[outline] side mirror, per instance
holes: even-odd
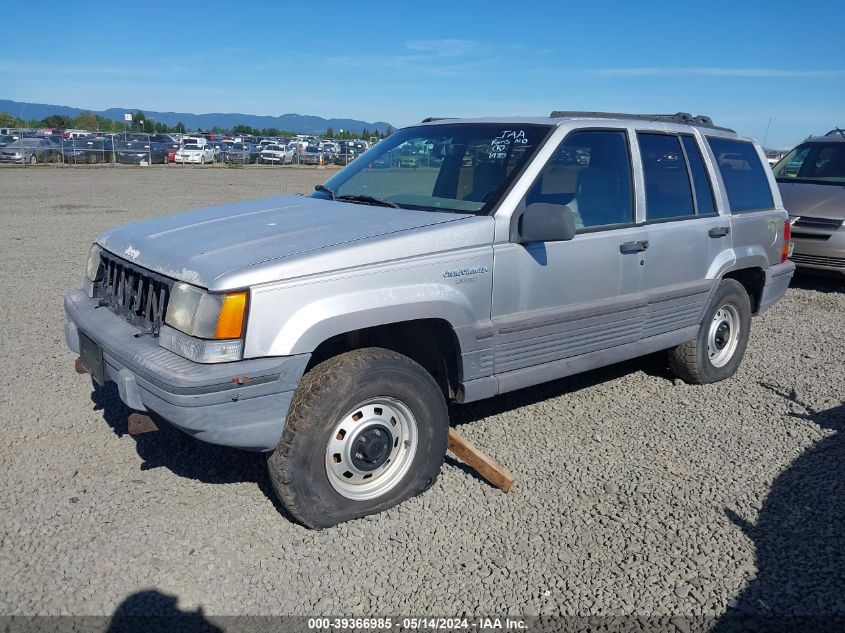
[[[567,241],[575,238],[576,228],[573,213],[568,206],[543,203],[528,204],[518,220],[517,233],[519,243],[536,242]]]

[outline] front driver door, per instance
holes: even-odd
[[[569,206],[576,220],[577,234],[571,241],[497,244],[494,248],[494,277],[492,314],[494,345],[494,368],[500,393],[579,371],[604,350],[638,340],[646,304],[640,289],[640,273],[643,251],[647,247],[645,226],[635,226],[634,193],[628,132],[624,130],[598,129],[573,131],[560,144],[525,197],[524,204],[539,202]]]

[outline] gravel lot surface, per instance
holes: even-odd
[[[274,501],[262,456],[206,445],[168,429],[134,439],[126,434],[126,411],[112,388],[93,391],[88,378],[73,373],[73,357],[63,343],[62,293],[80,284],[88,247],[99,231],[111,226],[202,205],[310,189],[330,172],[304,169],[0,169],[0,351],[5,362],[0,370],[0,614],[109,614],[136,591],[153,590],[178,598],[178,607],[214,614],[628,614],[719,615],[732,608],[768,613],[845,614],[845,326],[845,282],[799,276],[783,302],[754,322],[750,347],[737,377],[719,384],[695,388],[673,380],[657,355],[453,410],[453,421],[464,435],[505,464],[518,478],[509,496],[491,488],[450,457],[431,491],[381,515],[316,533],[290,522]]]

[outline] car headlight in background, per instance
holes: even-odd
[[[93,244],[89,252],[87,263],[86,274],[87,279],[92,282],[96,282],[98,277],[101,260],[101,256],[102,248],[95,244]]]
[[[178,282],[173,285],[166,310],[165,323],[169,328],[162,328],[159,338],[160,345],[191,360],[206,363],[234,361],[243,357],[243,333],[247,302],[247,292],[211,293],[186,283]]]

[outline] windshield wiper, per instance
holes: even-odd
[[[334,191],[330,188],[322,184],[319,184],[314,187],[315,190],[328,194],[332,200],[336,200],[336,195]]]
[[[358,202],[371,205],[395,208],[401,208],[399,205],[391,201],[381,198],[364,194],[357,194],[355,195],[344,195],[336,196],[332,199],[343,201]]]

